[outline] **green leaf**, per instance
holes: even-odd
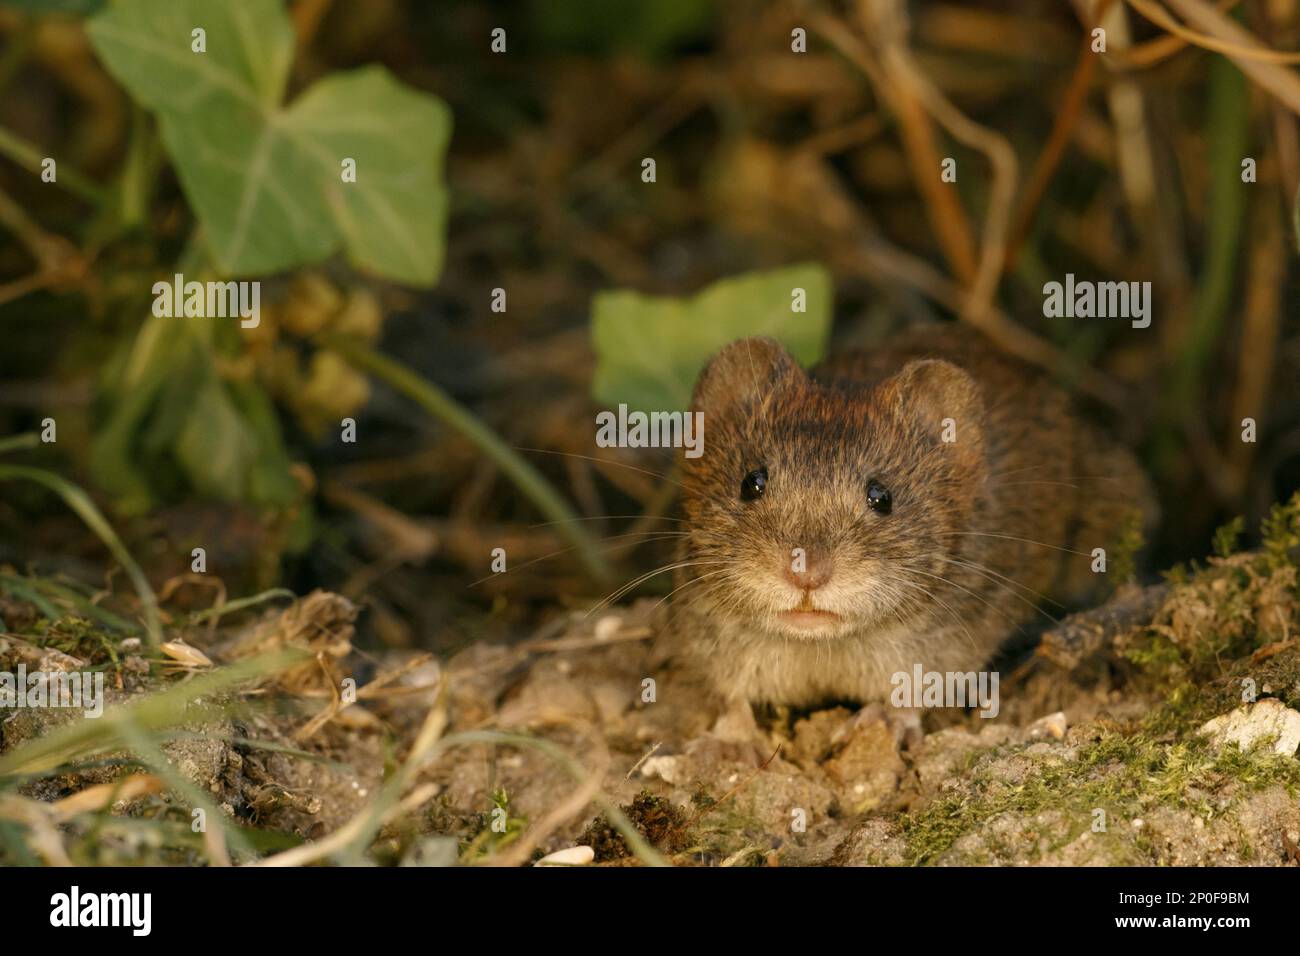
[[[147,578],[115,531],[84,490],[55,473],[40,468],[3,464],[0,468],[0,480],[24,479],[43,485],[58,494],[83,522],[107,547],[126,573],[137,593],[145,616],[146,634],[150,645],[156,647],[160,639],[161,627],[156,598]]]
[[[180,425],[189,406],[188,399],[175,393],[191,387],[193,370],[198,360],[196,343],[181,322],[149,316],[133,342],[122,353],[111,358],[105,370],[101,400],[106,413],[92,434],[89,464],[97,485],[114,497],[117,509],[129,513],[143,513],[151,505],[157,483],[157,456]]]
[[[118,0],[88,23],[90,39],[111,73],[144,105],[157,113],[162,138],[221,270],[227,274],[266,274],[318,261],[342,249],[356,267],[412,285],[431,286],[441,273],[448,201],[442,167],[451,128],[450,112],[439,98],[403,86],[381,67],[370,67],[325,78],[289,106],[282,105],[295,42],[292,26],[280,0]],[[205,30],[205,52],[192,51],[192,30]],[[343,160],[355,160],[356,182],[342,181]]]
[[[106,374],[104,403],[109,414],[92,439],[91,466],[98,485],[114,496],[119,511],[138,513],[183,488],[224,500],[238,500],[274,507],[285,507],[299,496],[275,415],[265,394],[252,382],[222,380],[216,366],[216,346],[207,340],[197,319],[180,320],[150,315],[124,359],[115,360]]]
[[[381,68],[368,68],[322,80],[299,99],[286,117],[286,125],[304,144],[311,143],[320,162],[328,171],[326,197],[355,266],[416,284],[433,284],[442,268],[448,196],[442,182],[442,162],[450,132],[450,113],[440,101],[405,88]],[[357,159],[358,183],[344,184],[340,177],[339,156]],[[411,215],[426,208],[426,215]]]
[[[255,459],[256,443],[215,374],[209,374],[194,397],[192,408],[177,437],[175,449],[176,456],[195,490],[204,495],[216,498],[239,498],[244,490],[245,480]]]
[[[236,380],[223,383],[234,410],[246,430],[253,449],[241,493],[249,501],[281,506],[297,503],[301,497],[301,488],[291,473],[291,462],[282,440],[279,420],[271,399],[257,383],[252,381]]]
[[[823,355],[829,337],[832,309],[830,275],[819,264],[803,264],[772,271],[753,273],[716,282],[690,299],[660,298],[623,290],[598,294],[593,304],[592,333],[597,362],[592,388],[593,398],[605,405],[627,404],[630,408],[644,411],[686,409],[696,377],[709,358],[730,341],[753,335],[768,335],[780,340],[803,365],[812,364]],[[797,287],[806,291],[806,312],[792,311],[792,293]]]

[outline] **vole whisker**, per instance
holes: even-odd
[[[1082,552],[1060,546],[1026,538],[996,533],[977,531],[952,531],[938,533],[943,535],[979,536],[1012,540],[1044,547],[1086,557],[1092,557],[1086,552]]]
[[[625,468],[668,482],[682,488],[682,484],[671,476],[615,460],[550,449],[542,449],[519,446],[512,446],[518,451],[553,455],[578,459]]]
[[[663,521],[669,521],[677,523],[688,523],[683,519],[659,515],[646,515],[607,515],[585,516],[558,520],[530,525],[529,529],[535,529],[570,523],[591,521],[610,520],[629,520],[644,521],[648,520]]]
[[[722,568],[720,569],[702,574],[690,579],[684,584],[677,587],[662,598],[651,609],[651,613],[655,610],[672,596],[694,584],[702,582],[709,578],[728,573],[728,568]]]
[[[950,557],[947,560],[960,566],[965,567],[982,576],[991,583],[1006,589],[1029,606],[1045,614],[1038,606],[1012,589],[1012,585],[1028,592],[1041,600],[1055,605],[1063,609],[1064,605],[1041,593],[1013,579],[999,573],[978,563]],[[1046,614],[1055,624],[1056,619]]]
[[[617,589],[590,609],[584,617],[589,617],[598,610],[602,609],[646,580],[663,573],[681,568],[725,562],[687,561],[663,566],[650,572],[641,575]]]
[[[1002,488],[1008,488],[1026,485],[1044,485],[1071,488],[1073,490],[1080,490],[1079,486],[1072,483],[1063,481],[1041,480],[1036,481],[1030,480],[1005,483],[997,483],[997,487]]]
[[[631,544],[641,545],[659,540],[670,541],[674,537],[687,534],[683,532],[652,531],[630,532],[598,538],[595,542],[605,542],[621,538],[654,535],[659,537],[647,537],[635,542],[623,542],[596,549],[597,553],[607,553],[627,547]],[[573,551],[578,546],[572,545],[567,547],[529,560],[500,572],[493,572],[466,585],[467,589],[495,578],[499,578],[538,563]]]
[[[964,633],[972,648],[977,649],[978,645],[968,628],[951,606],[936,595],[931,588],[927,588],[919,582],[903,580],[896,583],[906,587],[909,587],[923,595],[929,600],[939,604],[950,616],[957,625]]]
[[[915,567],[910,566],[906,569],[911,573],[919,574],[936,579],[950,586],[958,589],[980,601],[992,610],[999,614],[1018,630],[1023,630],[1010,615],[974,592],[942,576],[921,570]]]
[[[1048,467],[1048,463],[1033,465],[987,475],[989,479],[1040,469]]]

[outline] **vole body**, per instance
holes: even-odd
[[[703,412],[706,438],[702,456],[684,461],[683,496],[687,532],[679,556],[674,632],[725,699],[808,707],[830,700],[888,700],[894,673],[978,671],[1048,595],[1071,601],[1087,597],[1105,578],[1093,572],[1093,548],[1114,549],[1135,509],[1149,522],[1154,509],[1148,483],[1133,457],[1072,411],[1068,397],[1038,372],[1002,355],[978,334],[960,327],[915,330],[875,349],[840,353],[806,373],[774,339],[735,341],[713,358],[696,383],[692,410]]]

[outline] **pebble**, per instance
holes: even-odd
[[[1234,741],[1243,749],[1248,749],[1261,738],[1277,736],[1272,749],[1279,754],[1293,757],[1300,746],[1300,713],[1288,707],[1275,698],[1264,698],[1252,704],[1248,704],[1210,720],[1201,727],[1201,732],[1211,735],[1213,744],[1221,747]]]
[[[647,779],[658,777],[670,784],[676,784],[683,783],[685,779],[680,767],[678,757],[665,755],[663,756],[653,756],[646,759],[640,768],[640,774]]]
[[[611,639],[621,629],[622,625],[621,619],[616,615],[607,615],[597,621],[594,628],[594,636],[599,641],[606,641]]]
[[[590,864],[594,859],[594,849],[589,846],[581,845],[560,850],[552,853],[537,861],[533,866],[576,866]]]
[[[1051,737],[1058,740],[1063,739],[1068,729],[1068,722],[1064,712],[1059,711],[1034,721],[1028,728],[1028,733],[1031,738]]]

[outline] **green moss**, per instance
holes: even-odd
[[[1235,551],[1245,525],[1244,517],[1238,516],[1231,521],[1217,529],[1213,536],[1213,546],[1214,554],[1222,558],[1227,558]]]
[[[460,848],[460,859],[463,864],[496,853],[517,840],[527,827],[526,819],[512,815],[507,792],[500,787],[492,792],[492,811],[477,814],[475,835],[466,841],[462,841]]]
[[[1144,537],[1142,532],[1143,518],[1141,511],[1134,509],[1127,514],[1121,527],[1120,533],[1112,549],[1110,565],[1111,572],[1108,577],[1116,586],[1136,580],[1137,572],[1136,559],[1144,544]]]
[[[105,632],[103,624],[80,617],[68,616],[54,621],[43,622],[33,640],[41,646],[54,649],[85,661],[91,665],[118,665],[117,639]]]
[[[1165,714],[1166,719],[1180,711],[1190,719],[1202,716],[1206,707],[1195,706],[1198,688],[1217,688],[1212,703],[1223,704],[1240,693],[1240,680],[1248,676],[1260,683],[1261,664],[1251,657],[1262,648],[1300,630],[1297,563],[1300,559],[1300,492],[1285,504],[1276,504],[1261,526],[1262,547],[1259,551],[1232,554],[1244,523],[1238,518],[1215,533],[1215,557],[1206,566],[1167,576],[1171,592],[1150,624],[1116,640],[1120,657],[1132,665],[1153,689],[1167,696],[1178,695],[1177,707]],[[1278,686],[1290,686],[1295,682],[1284,680]]]
[[[906,823],[913,862],[928,863],[948,851],[963,834],[978,830],[987,835],[988,823],[1004,812],[1024,820],[1046,811],[1060,811],[1066,824],[1050,838],[1057,849],[1089,828],[1093,807],[1105,809],[1110,826],[1104,835],[1107,862],[1158,863],[1161,851],[1146,833],[1115,825],[1163,807],[1188,810],[1205,819],[1231,813],[1231,807],[1252,793],[1282,784],[1291,794],[1300,789],[1300,762],[1259,747],[1247,754],[1234,747],[1217,750],[1195,732],[1207,720],[1268,694],[1292,706],[1300,705],[1300,649],[1289,644],[1286,637],[1299,633],[1300,498],[1300,494],[1275,507],[1261,527],[1262,547],[1258,551],[1233,554],[1244,523],[1233,520],[1215,535],[1216,555],[1207,564],[1169,573],[1170,593],[1150,623],[1115,639],[1119,658],[1130,666],[1128,694],[1147,693],[1161,702],[1137,727],[1112,729],[1079,748],[1072,761],[1046,761],[1020,786],[1010,787],[989,779],[990,757],[983,757],[970,790],[928,806]],[[1239,837],[1243,859],[1250,840]],[[1226,811],[1219,805],[1225,797],[1232,802]]]
[[[1286,504],[1278,503],[1273,506],[1269,515],[1262,524],[1263,550],[1268,561],[1275,567],[1285,564],[1295,564],[1300,557],[1300,494],[1298,490]]]
[[[1233,747],[1215,751],[1201,737],[1170,743],[1143,731],[1132,734],[1105,732],[1097,739],[1078,748],[1072,758],[1046,754],[1019,783],[996,780],[989,771],[997,756],[986,753],[963,791],[939,798],[917,812],[901,819],[911,864],[933,863],[964,835],[980,829],[1000,815],[1009,813],[1028,820],[1048,810],[1064,814],[1065,828],[1050,839],[1049,847],[1060,848],[1091,828],[1094,809],[1104,809],[1109,829],[1097,837],[1113,841],[1110,863],[1152,861],[1153,847],[1142,847],[1143,834],[1122,838],[1117,835],[1118,824],[1146,814],[1156,807],[1188,809],[1207,817],[1221,812],[1208,798],[1231,790],[1233,802],[1253,792],[1282,783],[1292,792],[1300,788],[1300,762],[1259,747],[1248,753]],[[1035,848],[1029,855],[1035,859],[1040,852]]]

